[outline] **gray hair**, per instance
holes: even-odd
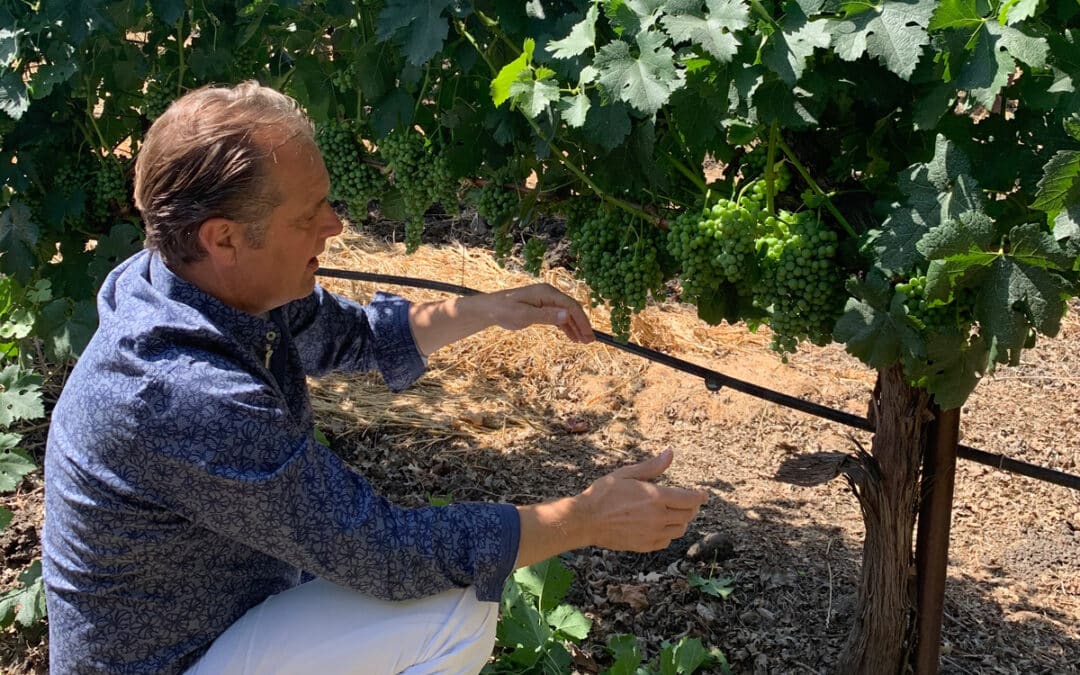
[[[169,265],[185,265],[202,259],[206,254],[198,239],[198,229],[206,220],[220,216],[244,224],[248,242],[259,247],[265,233],[265,218],[284,200],[280,190],[271,178],[270,163],[266,161],[275,148],[297,137],[314,143],[313,125],[294,99],[251,80],[231,87],[209,86],[192,91],[175,101],[153,124],[146,135],[135,164],[135,202],[146,228],[146,248],[157,251]]]

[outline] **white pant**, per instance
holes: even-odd
[[[474,588],[454,589],[423,599],[399,602],[377,600],[319,578],[274,596],[254,607],[226,630],[186,675],[253,674],[333,675],[351,673],[367,675],[399,674],[415,675],[440,674],[451,675],[479,673],[493,651],[499,604],[477,601]]]

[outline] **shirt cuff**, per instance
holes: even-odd
[[[409,323],[409,308],[411,303],[401,297],[379,292],[363,309],[368,319],[376,344],[375,354],[378,367],[388,388],[394,391],[402,391],[421,377],[427,368],[427,361],[422,355],[415,341]]]
[[[483,602],[496,602],[500,601],[506,581],[514,569],[517,558],[520,541],[520,517],[517,510],[513,505],[505,504],[492,504],[497,510],[503,529],[499,559],[495,566],[488,570],[479,571],[473,581],[477,599]]]

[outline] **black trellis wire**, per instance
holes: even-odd
[[[702,378],[710,391],[717,391],[725,387],[789,408],[865,431],[874,432],[874,424],[868,419],[760,386],[630,342],[620,342],[610,335],[597,330],[593,333],[599,342],[692,375]],[[961,458],[1009,472],[1070,488],[1080,490],[1080,477],[961,444],[956,454]],[[460,295],[474,295],[481,292],[464,286],[425,279],[320,267],[315,274],[326,277],[428,289]]]

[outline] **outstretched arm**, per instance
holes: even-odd
[[[492,326],[498,326],[510,330],[517,330],[536,324],[546,324],[558,327],[574,342],[590,343],[594,338],[590,324],[583,310],[576,301],[548,284],[536,284],[508,290],[426,303],[410,307],[409,320],[415,342],[424,355],[429,355],[438,349]]]
[[[532,564],[569,550],[591,545],[609,549],[645,552],[667,547],[673,539],[680,538],[709,496],[705,492],[673,487],[662,487],[650,482],[669,468],[674,456],[669,450],[640,463],[620,468],[599,479],[578,495],[530,506],[517,507],[521,523],[520,541],[516,565],[520,567]]]

